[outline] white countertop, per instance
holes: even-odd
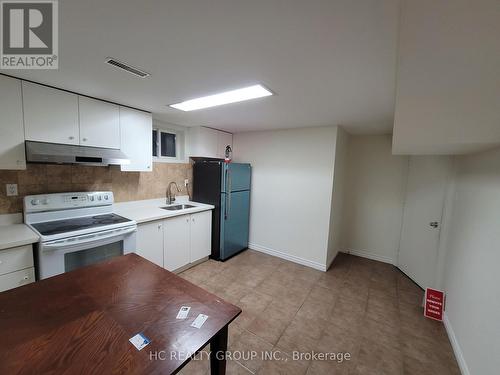
[[[167,206],[165,198],[135,201],[115,203],[114,206],[114,212],[119,215],[135,221],[139,224],[150,221],[159,220],[171,217],[194,213],[214,209],[213,205],[206,204],[189,201],[186,197],[177,197],[174,204],[189,204],[196,207],[175,211],[166,210],[161,208]]]
[[[3,250],[9,248],[21,246],[38,242],[40,237],[25,224],[12,224],[10,225],[0,225],[0,250]]]

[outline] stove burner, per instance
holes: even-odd
[[[42,235],[46,236],[92,228],[121,223],[129,222],[130,220],[115,214],[104,214],[100,215],[62,220],[61,220],[32,224],[33,227]]]

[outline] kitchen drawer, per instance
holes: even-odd
[[[32,245],[23,246],[12,248],[4,250],[0,250],[0,275],[2,275],[31,267],[34,267]]]
[[[35,281],[35,277],[34,268],[32,267],[26,269],[6,274],[0,276],[0,292],[11,289],[31,283]]]

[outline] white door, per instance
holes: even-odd
[[[105,148],[120,149],[120,130],[119,107],[118,105],[90,98],[78,96],[79,106],[80,143],[83,146],[101,147]]]
[[[409,160],[408,180],[403,217],[398,262],[399,268],[422,288],[433,287],[434,285],[442,216],[447,182],[451,169],[451,158],[446,156],[412,156]]]
[[[170,271],[173,271],[190,263],[190,215],[183,215],[164,220],[164,268]]]
[[[155,221],[149,223],[139,224],[137,234],[137,244],[136,253],[146,259],[162,267],[164,266],[164,252],[163,248],[164,242],[163,225],[163,221]]]
[[[78,95],[40,85],[22,81],[23,105],[24,114],[25,136],[26,140],[46,142],[79,145],[78,99]]]
[[[211,227],[212,211],[203,211],[205,212],[196,213],[191,215],[190,242],[190,261],[193,262],[209,256],[211,253]]]
[[[22,105],[21,80],[0,75],[0,165],[0,169],[26,169],[24,138],[24,131]]]
[[[152,114],[124,107],[120,107],[120,122],[121,144],[121,149],[130,160],[130,164],[120,166],[122,171],[152,171]]]

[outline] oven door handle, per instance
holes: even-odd
[[[77,246],[84,244],[120,236],[136,232],[138,227],[134,226],[132,227],[120,228],[108,231],[98,232],[93,234],[83,235],[77,237],[72,239],[67,238],[59,240],[54,240],[49,242],[43,243],[43,250],[52,251],[62,249],[70,249]]]

